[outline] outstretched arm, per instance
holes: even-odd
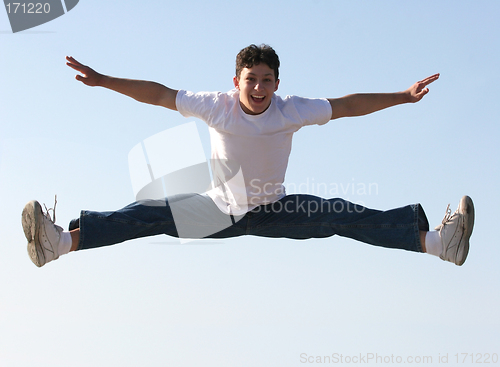
[[[104,75],[97,72],[91,68],[82,64],[72,57],[66,56],[67,65],[81,73],[82,75],[76,75],[76,79],[89,86],[99,86],[124,94],[141,102],[165,107],[173,110],[177,110],[175,102],[177,91],[155,82],[147,81],[116,78]]]
[[[332,108],[332,115],[331,119],[335,119],[343,117],[349,117],[365,115],[396,105],[406,103],[414,103],[419,101],[429,92],[428,85],[439,78],[439,74],[435,74],[414,84],[404,92],[390,93],[356,94],[348,95],[340,98],[332,99],[328,99]]]

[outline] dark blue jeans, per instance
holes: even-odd
[[[395,209],[384,211],[369,209],[338,198],[328,200],[310,195],[289,195],[274,203],[260,206],[241,216],[229,216],[220,211],[208,196],[196,194],[183,194],[170,197],[163,200],[150,200],[135,202],[118,211],[106,212],[82,211],[80,218],[80,241],[78,250],[106,246],[133,239],[162,234],[182,238],[225,238],[249,235],[277,238],[304,239],[329,237],[335,235],[351,238],[371,245],[422,252],[419,231],[429,231],[429,225],[425,214],[420,204],[410,205]]]

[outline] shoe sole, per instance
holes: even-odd
[[[42,220],[41,216],[43,215],[41,205],[36,201],[30,201],[23,210],[22,215],[22,224],[25,235],[28,242],[27,250],[30,258],[37,267],[41,267],[46,262],[39,258],[43,255],[43,251],[38,240],[39,236],[40,227]]]
[[[472,234],[474,223],[475,216],[475,212],[473,203],[472,199],[468,196],[464,196],[460,202],[459,209],[459,213],[463,214],[463,233],[462,237],[463,249],[463,254],[460,260],[457,258],[456,265],[462,266],[465,261],[467,257],[469,250],[470,243],[469,240]]]

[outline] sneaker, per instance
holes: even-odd
[[[457,210],[452,214],[448,204],[446,215],[441,224],[434,229],[440,232],[439,233],[442,245],[442,252],[440,256],[441,259],[447,261],[452,262],[460,266],[465,262],[469,251],[469,240],[472,233],[474,222],[474,206],[472,200],[469,196],[463,196],[460,202]]]
[[[22,213],[22,223],[24,232],[28,242],[28,253],[32,261],[36,266],[40,267],[53,260],[59,258],[58,247],[63,229],[59,226],[55,225],[55,204],[54,209],[46,209],[46,212],[44,213],[40,204],[36,201],[30,201],[25,207]],[[50,218],[49,210],[52,210],[54,218]]]

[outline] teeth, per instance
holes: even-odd
[[[263,96],[255,96],[255,95],[251,97],[258,99],[262,99],[265,97]]]

